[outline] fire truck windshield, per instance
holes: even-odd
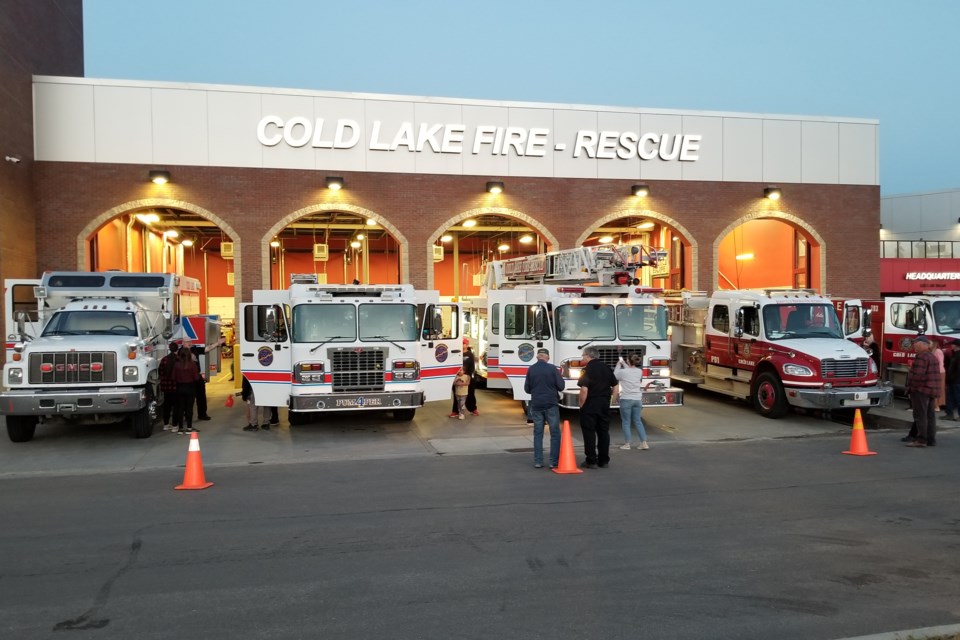
[[[413,341],[417,339],[416,311],[415,305],[389,304],[361,304],[359,308],[359,335],[361,341]]]
[[[633,304],[631,305],[618,305],[617,310],[617,320],[619,335],[622,340],[642,339],[657,340],[667,340],[667,317],[666,306],[659,304]]]
[[[571,304],[559,306],[555,310],[556,335],[558,340],[611,339],[616,338],[615,309],[611,304],[588,304]]]
[[[933,310],[934,322],[936,329],[939,334],[955,334],[960,333],[960,301],[933,301]]]
[[[122,311],[63,311],[56,313],[43,330],[41,336],[74,335],[112,335],[137,336],[135,313]]]
[[[767,339],[772,340],[803,338],[840,338],[844,337],[839,325],[839,321],[832,305],[828,304],[815,304],[793,303],[789,304],[770,304],[763,307],[762,317]],[[745,326],[745,332],[754,333]]]
[[[356,308],[353,304],[301,304],[293,308],[292,327],[293,325],[292,339],[295,343],[334,342],[355,342],[357,337]]]

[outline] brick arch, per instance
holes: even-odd
[[[186,201],[164,198],[148,198],[139,200],[130,201],[116,206],[102,213],[90,221],[80,232],[77,238],[77,254],[78,258],[77,269],[81,271],[86,270],[87,258],[87,240],[95,231],[109,221],[124,214],[139,210],[151,208],[165,208],[178,209],[191,212],[216,224],[230,239],[235,245],[234,272],[234,292],[242,292],[241,259],[242,254],[240,236],[229,223],[210,211]]]
[[[819,253],[820,257],[819,262],[820,274],[819,291],[824,291],[827,278],[826,263],[826,245],[821,235],[803,219],[787,212],[776,210],[752,212],[736,219],[726,226],[714,240],[712,247],[711,290],[716,287],[719,277],[719,246],[722,240],[737,227],[749,221],[764,219],[777,219],[804,230],[813,239],[820,249]]]
[[[499,207],[480,207],[455,214],[442,223],[427,240],[425,251],[425,256],[428,265],[433,265],[432,247],[448,228],[463,220],[481,215],[499,215],[516,219],[522,221],[528,225],[537,229],[546,238],[548,246],[554,249],[559,249],[559,243],[555,235],[530,216],[517,210]],[[434,269],[430,267],[427,271],[427,289],[434,289]]]
[[[354,205],[335,203],[319,203],[302,208],[287,215],[274,224],[261,239],[262,273],[262,282],[266,284],[270,282],[270,256],[269,243],[282,229],[301,218],[313,213],[327,211],[340,211],[352,213],[362,217],[375,220],[394,237],[398,243],[400,256],[400,283],[409,283],[409,248],[407,239],[398,229],[382,216],[372,211]]]
[[[694,291],[699,289],[699,243],[690,231],[682,224],[670,217],[653,210],[622,209],[606,215],[592,222],[592,227],[586,228],[577,239],[576,243],[579,247],[587,240],[595,228],[624,217],[641,217],[657,220],[681,234],[690,244],[691,252],[691,287]]]

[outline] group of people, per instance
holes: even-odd
[[[464,339],[463,365],[457,373],[453,383],[453,401],[449,417],[464,420],[467,413],[475,416],[479,416],[475,391],[476,387],[475,377],[476,369],[476,358],[468,339]]]
[[[936,439],[938,410],[943,408],[945,412],[941,417],[946,420],[956,421],[960,419],[960,343],[952,342],[944,345],[944,349],[926,336],[922,335],[913,340],[913,347],[916,355],[912,362],[907,378],[906,387],[913,413],[913,424],[909,433],[902,439],[909,447],[920,448],[936,446]]]
[[[193,427],[193,411],[195,402],[197,407],[197,419],[202,421],[211,419],[207,413],[206,380],[201,374],[200,363],[194,348],[171,341],[169,345],[169,353],[160,360],[159,367],[159,383],[163,398],[161,409],[163,428],[181,434],[188,434],[198,430]]]
[[[579,389],[580,425],[583,438],[585,458],[581,466],[588,469],[608,468],[610,460],[609,451],[610,445],[609,428],[611,399],[618,390],[621,421],[625,442],[620,448],[628,450],[633,448],[632,433],[635,428],[639,439],[636,449],[648,450],[646,432],[641,418],[642,406],[642,358],[636,353],[620,359],[613,371],[601,361],[597,347],[586,347],[581,357],[585,365],[578,383]],[[550,469],[556,468],[559,463],[561,439],[559,420],[559,399],[564,389],[564,382],[557,368],[549,362],[550,354],[547,348],[539,348],[536,354],[537,361],[527,370],[524,389],[531,397],[528,411],[534,430],[534,468],[544,467],[543,438],[545,425],[550,428]]]

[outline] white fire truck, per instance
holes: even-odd
[[[877,368],[866,352],[845,335],[831,300],[810,290],[770,290],[720,290],[711,296],[698,292],[682,292],[679,296],[668,298],[673,347],[673,380],[693,383],[705,389],[752,401],[756,410],[765,417],[776,418],[784,416],[791,406],[823,410],[885,406],[892,401],[892,389],[879,383]]]
[[[158,368],[159,360],[168,353],[168,343],[175,335],[181,316],[199,310],[199,281],[171,274],[111,272],[48,272],[39,280],[9,280],[5,282],[6,358],[3,374],[4,391],[0,395],[0,414],[5,414],[8,436],[14,443],[32,440],[38,423],[57,416],[78,423],[107,423],[129,418],[135,438],[150,437],[160,401]]]
[[[515,398],[526,404],[530,397],[523,389],[527,370],[535,360],[536,349],[543,347],[549,349],[552,362],[560,368],[566,387],[559,403],[564,408],[579,409],[577,381],[584,365],[580,358],[584,348],[591,346],[598,348],[600,360],[612,368],[620,359],[632,354],[641,355],[645,387],[643,404],[658,406],[682,406],[683,390],[670,385],[670,353],[666,309],[661,290],[641,286],[635,274],[642,266],[652,266],[667,256],[665,251],[636,244],[583,247],[487,263],[485,291],[478,298],[468,303],[485,328],[486,353],[482,355],[478,370],[486,379],[487,388],[510,390]]]
[[[907,374],[914,356],[913,342],[917,336],[922,334],[942,345],[960,340],[960,296],[955,291],[929,294],[888,297],[882,300],[867,301],[866,306],[871,315],[872,327],[876,342],[880,346],[882,379],[889,382],[899,391],[905,388]]]
[[[252,386],[258,406],[288,406],[291,425],[302,424],[318,414],[331,411],[390,410],[397,420],[411,420],[424,402],[449,398],[453,380],[462,363],[462,342],[459,304],[441,303],[437,291],[415,291],[411,285],[320,285],[312,275],[295,274],[288,290],[254,290],[252,303],[241,304],[239,335],[241,370]]]

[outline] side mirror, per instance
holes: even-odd
[[[273,340],[277,336],[278,320],[275,307],[268,307],[264,309],[263,323],[263,327],[260,333],[261,337],[266,340]]]
[[[736,310],[735,319],[734,334],[736,338],[741,338],[743,335],[743,331],[744,317],[743,308]]]
[[[28,338],[33,338],[26,333],[26,325],[29,320],[29,313],[22,311],[18,311],[15,315],[17,333],[21,341]]]
[[[868,309],[864,309],[862,313],[862,330],[861,334],[864,338],[872,334],[872,312]]]
[[[916,328],[918,335],[925,334],[927,330],[927,320],[925,311],[923,307],[917,304],[916,308]]]

